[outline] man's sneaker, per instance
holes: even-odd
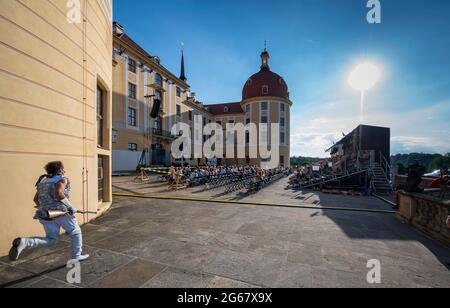
[[[9,256],[10,261],[16,261],[18,260],[20,255],[26,247],[26,242],[24,239],[18,238],[14,240],[12,244],[12,248],[10,249]]]

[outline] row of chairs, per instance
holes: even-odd
[[[247,186],[247,192],[248,194],[253,193],[255,193],[264,188],[285,177],[289,175],[290,174],[284,171],[282,172],[261,178],[255,181],[251,181]]]
[[[209,178],[209,176],[204,176],[200,177],[196,177],[189,179],[189,186],[191,187],[195,187],[204,185],[208,182]]]
[[[244,175],[239,178],[232,180],[231,181],[231,182],[227,184],[225,189],[225,193],[230,193],[238,191],[247,188],[250,183],[253,182],[256,177],[256,176],[252,174],[253,175]]]
[[[179,179],[179,183],[185,185],[192,187],[198,187],[196,186],[206,185],[207,190],[213,189],[225,186],[228,182],[233,180],[236,175],[228,175],[208,176],[204,176],[191,178],[182,174]],[[171,182],[174,180],[170,174],[159,174],[158,180],[162,182]]]
[[[205,185],[206,190],[211,190],[223,187],[238,179],[243,175],[239,174],[228,174],[226,175],[219,175],[210,177],[210,178]]]

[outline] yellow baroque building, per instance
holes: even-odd
[[[135,170],[141,159],[145,165],[165,165],[171,161],[170,148],[172,141],[176,139],[170,132],[173,125],[180,121],[183,115],[187,115],[193,108],[184,103],[191,97],[190,88],[184,77],[178,78],[162,65],[159,58],[148,53],[126,34],[123,27],[119,23],[114,23],[113,52],[113,125],[112,137],[113,149],[113,172]],[[159,99],[161,102],[156,119],[151,116],[155,99]]]
[[[1,213],[0,218],[0,255],[5,255],[14,237],[42,234],[42,228],[38,222],[33,220],[35,184],[39,176],[44,173],[43,167],[48,161],[63,160],[72,188],[71,200],[77,208],[101,213],[109,207],[112,201],[111,188],[112,64],[112,0],[81,0],[77,1],[55,0],[42,1],[30,0],[3,0],[0,9],[0,172]],[[86,223],[96,215],[79,215],[80,223]]]
[[[196,116],[201,115],[203,125],[213,122],[220,124],[225,130],[227,123],[255,123],[259,128],[259,123],[280,123],[280,166],[290,166],[290,110],[292,103],[289,98],[288,86],[282,77],[271,71],[269,67],[269,53],[265,50],[261,55],[262,64],[259,72],[250,77],[244,85],[241,101],[209,105],[199,102],[187,83],[184,68],[184,55],[182,55],[181,70],[179,77],[168,70],[160,63],[159,57],[151,55],[126,34],[124,27],[114,22],[113,97],[113,172],[134,171],[138,165],[153,166],[168,166],[175,163],[188,163],[195,166],[208,163],[204,157],[199,159],[173,160],[171,153],[171,145],[175,138],[171,133],[171,128],[178,123],[186,123],[193,128]],[[259,156],[255,158],[242,158],[232,157],[227,157],[224,148],[224,157],[217,160],[218,165],[264,165],[264,160]],[[198,141],[199,129],[192,130],[192,149]],[[156,118],[151,117],[152,109],[159,107],[159,112]],[[155,98],[161,102],[160,106],[154,106]],[[247,140],[245,147],[248,154],[249,145]]]

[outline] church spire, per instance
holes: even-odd
[[[182,43],[182,49],[181,66],[181,71],[179,79],[180,79],[184,82],[188,81],[187,80],[186,75],[185,77],[185,72],[184,55],[184,43]]]

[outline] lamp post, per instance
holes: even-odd
[[[354,70],[350,74],[348,81],[351,87],[361,92],[360,111],[360,121],[363,125],[364,117],[364,108],[365,94],[369,89],[373,88],[380,79],[381,73],[377,66],[367,62],[363,62],[365,63],[358,64]]]

